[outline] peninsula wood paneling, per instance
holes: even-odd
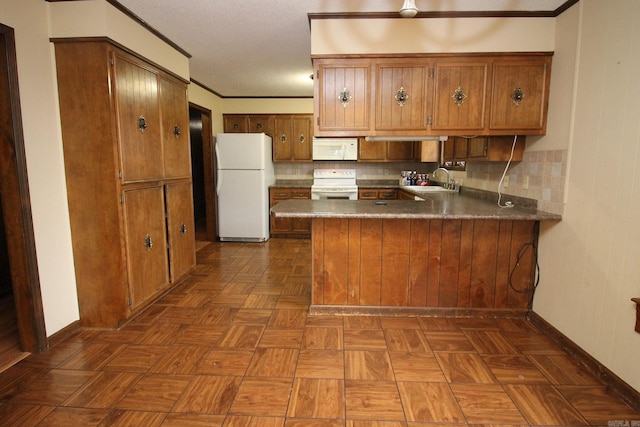
[[[526,309],[534,276],[534,247],[537,234],[534,221],[472,220],[433,219],[429,220],[389,219],[325,219],[314,221],[313,243],[314,253],[314,279],[312,304],[339,306],[458,308],[483,309]]]

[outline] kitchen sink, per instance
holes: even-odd
[[[435,185],[430,185],[432,186],[404,186],[400,188],[402,188],[413,191],[413,192],[422,194],[426,193],[443,192],[455,192],[455,190],[449,189],[447,189],[443,187]]]

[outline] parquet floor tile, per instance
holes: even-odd
[[[210,243],[197,251],[197,265],[191,276],[117,330],[81,329],[42,355],[33,354],[0,374],[0,426],[43,426],[284,427],[556,427],[587,425],[607,426],[610,421],[640,422],[640,416],[525,318],[488,319],[421,316],[309,315],[311,287],[311,241],[302,239],[271,239],[265,243]]]

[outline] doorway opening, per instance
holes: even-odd
[[[47,350],[48,346],[45,328],[36,255],[26,164],[20,107],[14,32],[11,27],[0,24],[0,204],[2,231],[0,238],[0,262],[2,286],[3,303],[8,305],[2,307],[3,312],[12,313],[6,318],[0,318],[2,331],[8,331],[7,336],[19,342],[18,352],[40,353]],[[5,369],[7,363],[11,364],[11,360],[3,360]],[[18,358],[23,355],[15,354]]]
[[[196,249],[200,248],[208,242],[215,241],[217,237],[216,220],[215,190],[214,185],[214,158],[211,111],[194,104],[189,104],[190,125],[191,158],[192,164],[192,180],[194,211],[196,234]]]

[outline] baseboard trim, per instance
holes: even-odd
[[[59,331],[53,334],[47,338],[48,344],[48,349],[50,349],[68,338],[79,330],[80,330],[80,320],[73,322],[65,327]]]
[[[640,412],[640,393],[632,387],[588,353],[535,312],[530,312],[528,317],[531,323],[537,327],[573,358],[577,360],[585,369],[607,386],[619,397],[636,411]]]
[[[410,316],[433,317],[468,318],[488,319],[495,318],[524,318],[527,312],[525,309],[495,309],[473,308],[455,308],[421,307],[359,306],[310,305],[309,314],[314,315],[347,315],[370,316]]]

